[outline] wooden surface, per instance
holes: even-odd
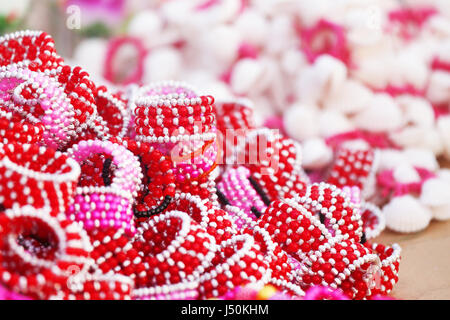
[[[419,233],[411,234],[399,234],[386,230],[377,238],[371,241],[387,245],[393,243],[398,243],[402,248],[402,258],[399,271],[399,281],[396,285],[391,295],[398,299],[418,299],[422,300],[427,299],[433,300],[440,299],[450,300],[450,221],[441,222],[437,221],[432,221],[428,228]]]

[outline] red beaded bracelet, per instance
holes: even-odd
[[[0,202],[6,209],[19,206],[30,205],[38,209],[48,206],[52,215],[56,215],[61,212],[65,212],[72,200],[80,172],[79,165],[72,159],[61,153],[48,148],[24,144],[10,143],[6,145],[0,145]]]

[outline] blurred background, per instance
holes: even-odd
[[[21,29],[42,29],[53,36],[59,53],[71,64],[81,65],[98,82],[121,88],[125,85],[172,79],[185,81],[221,100],[236,97],[249,99],[254,106],[257,122],[281,129],[301,142],[318,137],[323,139],[354,130],[360,130],[387,135],[391,141],[402,148],[419,147],[428,150],[436,157],[450,157],[450,118],[448,114],[450,95],[450,0],[150,0],[146,1],[132,0],[15,0],[0,2],[0,34]]]

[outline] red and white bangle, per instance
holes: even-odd
[[[116,167],[111,180],[108,176],[107,178],[109,185],[97,186],[92,185],[77,187],[74,203],[70,207],[67,214],[72,220],[82,222],[86,230],[92,230],[98,228],[123,228],[128,232],[132,234],[135,230],[134,219],[132,208],[142,176],[140,165],[134,155],[122,146],[108,141],[91,140],[87,141],[82,141],[67,151],[67,153],[80,163],[87,159],[91,156],[97,154],[104,154],[113,158],[108,162]],[[104,172],[107,177],[109,172]]]
[[[115,137],[123,138],[127,134],[129,127],[131,116],[127,107],[126,102],[122,100],[116,95],[111,94],[107,91],[106,87],[102,86],[97,89],[96,101],[97,111],[100,116],[106,121],[109,130],[108,132]]]
[[[41,299],[47,299],[58,291],[59,286],[64,288],[68,278],[73,270],[87,270],[91,264],[89,253],[91,249],[89,238],[79,225],[66,219],[63,214],[59,214],[57,217],[50,215],[50,208],[46,207],[38,209],[27,205],[6,210],[0,217],[0,281],[7,287],[26,295]]]
[[[217,253],[212,261],[212,265],[208,267],[200,277],[199,293],[201,298],[209,298],[222,296],[229,290],[237,286],[242,286],[249,283],[257,284],[259,283],[266,284],[270,279],[271,272],[263,255],[259,249],[259,245],[255,244],[254,238],[249,235],[238,235],[222,242],[219,246]]]
[[[5,110],[0,108],[0,143],[7,144],[11,142],[16,142],[24,144],[37,144],[41,142],[43,138],[43,134],[45,129],[44,125],[40,123],[35,124],[27,120],[22,118],[18,115],[11,112]]]
[[[259,225],[267,230],[274,240],[280,244],[285,251],[301,262],[301,268],[296,270],[297,276],[304,287],[321,284],[335,289],[340,287],[351,297],[361,299],[369,295],[374,284],[373,273],[379,271],[378,257],[358,242],[354,242],[350,239],[345,240],[342,235],[333,236],[321,222],[311,213],[293,199],[287,199],[283,201],[274,201],[259,221]]]
[[[159,215],[153,216],[141,224],[132,242],[133,250],[128,262],[123,264],[129,269],[123,271],[135,279],[136,288],[144,288],[167,285],[173,285],[187,280],[189,282],[198,278],[210,264],[215,254],[216,246],[214,239],[197,223],[189,217],[186,213],[178,211],[170,211]]]
[[[141,186],[135,201],[135,205],[133,211],[136,218],[146,218],[152,215],[165,211],[167,207],[172,200],[175,194],[175,176],[173,172],[173,165],[169,158],[150,144],[143,142],[137,142],[129,138],[119,139],[111,139],[124,146],[134,154],[139,160],[143,176],[141,180]]]
[[[232,218],[226,211],[222,210],[206,199],[202,199],[198,196],[187,193],[177,193],[174,198],[174,200],[168,207],[169,210],[179,210],[188,213],[190,217],[200,224],[210,235],[214,237],[217,243],[219,243],[230,238],[238,232]]]
[[[80,172],[80,167],[74,160],[69,158],[65,155],[52,149],[28,144],[23,145],[16,143],[10,143],[6,145],[0,145],[0,203],[7,209],[26,205],[30,205],[38,209],[49,206],[51,215],[55,216],[60,213],[66,211],[73,197]]]
[[[69,100],[56,81],[52,78],[40,73],[30,71],[27,69],[18,69],[14,67],[0,69],[0,84],[3,88],[3,92],[12,92],[9,94],[4,94],[1,98],[2,104],[9,110],[17,113],[33,123],[41,123],[45,126],[44,137],[46,144],[52,147],[57,148],[61,147],[68,143],[71,138],[75,136],[74,117],[75,114]]]
[[[302,180],[301,157],[301,150],[299,145],[292,140],[281,136],[277,131],[265,128],[251,131],[244,139],[241,139],[236,149],[236,154],[233,160],[233,164],[242,164],[250,170],[252,176],[266,194],[270,200],[287,198],[299,194],[303,194],[307,184]],[[261,151],[264,150],[265,154]]]
[[[171,148],[170,156],[173,163],[176,176],[177,183],[183,183],[195,180],[207,175],[217,167],[217,161],[218,147],[214,140],[208,141],[207,142],[199,140],[194,140],[190,141],[181,141]]]
[[[106,274],[97,273],[91,274],[84,270],[69,277],[65,290],[59,291],[54,295],[48,299],[78,300],[130,300],[134,283],[131,278],[118,274]]]
[[[375,238],[385,229],[386,225],[386,221],[385,217],[379,207],[372,203],[363,201],[360,205],[360,212],[361,218],[363,222],[363,228],[365,237],[367,240]]]
[[[135,119],[137,140],[152,143],[176,143],[180,141],[199,140],[207,141],[215,139],[216,135],[214,130],[215,118],[213,110],[214,99],[210,96],[198,96],[191,90],[186,88],[184,84],[176,82],[162,82],[146,88],[141,89],[144,92],[149,92],[150,96],[141,96],[136,100]]]
[[[362,201],[360,195],[361,193],[359,188],[355,186],[351,187],[346,186],[341,189],[345,193],[349,196],[350,200],[358,211],[361,218],[363,231],[363,235],[361,237],[361,242],[363,243],[367,240],[377,237],[385,228],[385,218],[380,209],[375,205],[369,202]]]
[[[168,285],[158,286],[146,288],[140,288],[133,290],[132,295],[132,300],[197,300],[199,295],[198,290],[199,285],[198,280],[196,280],[189,282],[183,282],[176,284],[172,285]]]
[[[341,188],[345,186],[356,186],[360,188],[362,199],[367,199],[375,192],[376,178],[376,172],[378,168],[379,154],[377,150],[369,148],[363,149],[350,146],[346,147],[342,146],[337,152],[336,158],[329,174],[327,182]]]
[[[14,65],[18,67],[25,67],[32,71],[47,72],[54,69],[62,63],[63,59],[56,54],[55,45],[53,39],[47,33],[40,31],[24,30],[26,31],[19,31],[11,34],[7,34],[0,37],[0,67],[10,65]]]
[[[377,294],[387,295],[392,291],[393,287],[398,281],[399,264],[401,259],[401,249],[398,244],[394,244],[390,247],[379,244],[374,243],[372,244],[366,243],[365,246],[370,249],[379,256],[381,263],[381,271],[380,278],[375,280],[379,282],[378,289],[373,289],[373,296]]]
[[[350,200],[346,193],[332,185],[323,182],[313,184],[308,187],[304,196],[300,197],[295,197],[295,200],[306,209],[314,213],[318,212],[321,222],[322,220],[332,235],[342,235],[345,239],[349,239],[358,242],[362,236],[363,231],[361,218],[357,207]]]
[[[227,165],[228,163],[232,164],[232,158],[237,146],[234,140],[236,136],[238,137],[245,137],[248,132],[256,128],[256,126],[253,121],[253,106],[249,100],[243,99],[236,100],[224,100],[215,102],[216,125],[217,129],[217,138],[220,146],[222,164]]]

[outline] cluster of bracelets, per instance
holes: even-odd
[[[376,150],[341,145],[336,152],[336,158],[326,182],[311,182],[302,166],[301,148],[296,142],[272,130],[256,126],[252,118],[252,107],[244,100],[215,103],[213,96],[199,95],[196,90],[181,82],[167,81],[140,87],[134,85],[119,91],[96,85],[81,68],[67,66],[57,54],[51,37],[41,32],[25,31],[0,37],[0,295],[8,298],[47,299],[284,299],[379,299],[390,293],[398,278],[400,247],[368,243],[384,229],[384,221],[379,209],[361,194],[368,192],[376,164]],[[239,132],[238,139],[227,137],[225,131]]]

